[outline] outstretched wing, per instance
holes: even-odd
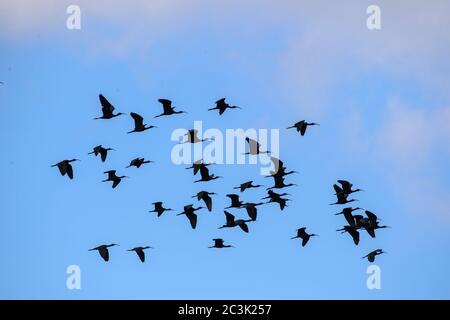
[[[139,248],[136,251],[137,254],[141,261],[141,262],[145,262],[145,254],[143,249]]]
[[[106,117],[107,114],[108,115],[112,115],[113,112],[115,108],[114,107],[101,93],[99,96],[99,99],[102,106],[102,111]]]
[[[224,211],[224,212],[226,216],[227,225],[228,224],[229,224],[233,223],[235,219],[234,215],[226,211]]]
[[[98,249],[100,255],[106,262],[109,261],[109,252],[107,248],[106,247],[102,247]]]
[[[163,110],[165,114],[168,114],[172,112],[170,111],[173,111],[171,104],[172,104],[172,101],[167,99],[161,99],[157,100],[163,105]]]
[[[132,112],[131,111],[130,115],[134,120],[135,122],[135,126],[138,127],[143,125],[143,117],[136,113]]]
[[[71,164],[69,163],[67,163],[66,166],[66,172],[69,178],[72,179],[73,179],[73,169]]]

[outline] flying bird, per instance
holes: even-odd
[[[260,150],[261,146],[257,141],[248,137],[246,137],[246,140],[249,146],[249,152],[244,153],[244,155],[253,155],[264,154],[268,154],[271,152],[269,151],[262,151]]]
[[[264,204],[264,203],[260,202],[262,203],[246,203],[242,204],[241,208],[245,208],[249,217],[253,220],[251,221],[256,221],[257,215],[257,206]]]
[[[205,166],[201,166],[199,170],[200,170],[201,178],[201,179],[194,181],[194,183],[199,182],[206,182],[220,178],[223,178],[220,176],[216,176],[213,174],[210,175],[209,173],[209,169]]]
[[[129,251],[135,251],[142,263],[146,262],[145,261],[145,254],[144,250],[149,249],[153,249],[152,247],[148,246],[143,247],[139,246],[132,249],[126,250]]]
[[[133,159],[130,163],[126,168],[128,168],[134,166],[137,168],[140,168],[143,164],[152,163],[154,162],[150,160],[146,160],[143,158],[138,158],[140,157]]]
[[[108,262],[109,260],[109,253],[108,248],[111,247],[116,246],[120,246],[117,244],[112,243],[114,244],[105,245],[101,245],[97,247],[90,249],[89,250],[89,251],[93,251],[97,250],[104,261]]]
[[[124,114],[125,113],[120,113],[114,114],[113,112],[115,109],[113,105],[101,94],[100,93],[99,98],[102,108],[102,116],[100,117],[94,118],[94,120],[103,119],[110,119]]]
[[[367,258],[369,262],[373,263],[375,261],[375,257],[384,253],[387,253],[381,249],[376,249],[365,256],[361,258],[363,259]]]
[[[343,214],[346,220],[350,226],[356,226],[356,223],[355,218],[352,213],[352,212],[357,210],[361,210],[361,208],[357,207],[358,208],[346,207],[348,208],[344,208],[341,212],[335,214],[335,215],[339,215]]]
[[[144,132],[143,131],[153,128],[156,128],[156,126],[144,124],[143,121],[144,121],[143,117],[136,113],[132,112],[130,114],[134,121],[134,126],[135,126],[133,130],[126,133],[140,132]]]
[[[298,131],[296,132],[300,132],[301,136],[304,136],[306,132],[306,130],[308,126],[311,126],[320,125],[316,123],[308,123],[304,120],[303,120],[296,123],[292,126],[287,128],[288,129],[294,128]]]
[[[71,162],[80,161],[79,159],[73,159],[69,160],[65,160],[61,161],[56,164],[55,164],[50,167],[58,167],[59,170],[61,175],[63,176],[67,174],[67,176],[71,179],[73,179],[73,169],[71,163],[70,165]]]
[[[279,159],[275,157],[271,156],[271,160],[274,165],[274,170],[270,171],[270,175],[265,177],[281,176],[282,177],[295,173],[299,173],[296,171],[292,171],[294,170],[289,171],[286,171],[286,167],[285,167],[283,162]]]
[[[163,206],[163,202],[159,202],[161,201],[152,203],[154,206],[154,210],[148,211],[151,212],[156,212],[158,217],[159,217],[166,211],[173,211],[173,209],[169,208],[164,208]]]
[[[210,248],[229,248],[234,246],[230,245],[224,245],[224,240],[220,238],[215,238],[217,239],[211,239],[214,241],[214,245],[209,247]]]
[[[230,197],[231,202],[230,206],[226,207],[225,209],[232,208],[241,208],[243,202],[239,200],[239,195],[235,194],[228,194],[226,195],[229,199]]]
[[[275,178],[274,179],[274,186],[271,187],[266,189],[267,190],[276,189],[280,189],[291,186],[295,186],[297,185],[292,183],[286,184],[284,183],[285,179],[283,176],[275,175],[271,177]]]
[[[236,189],[240,189],[240,192],[244,192],[247,189],[254,188],[265,187],[262,185],[253,185],[253,181],[249,181],[242,183],[240,186],[236,187],[233,188]]]
[[[214,163],[203,163],[203,160],[201,159],[196,161],[189,167],[185,169],[193,169],[194,177],[197,174],[202,167],[206,167]]]
[[[158,99],[158,101],[162,104],[163,108],[163,113],[160,114],[154,117],[155,118],[163,116],[167,116],[175,114],[179,114],[188,113],[184,111],[175,111],[175,107],[172,106],[172,101],[167,99]]]
[[[358,245],[360,240],[360,235],[357,229],[357,227],[349,225],[346,225],[348,226],[344,226],[342,229],[338,229],[337,231],[341,231],[341,233],[348,233],[352,238],[355,245]]]
[[[235,216],[230,213],[226,211],[224,211],[226,218],[226,224],[222,225],[224,226],[219,227],[219,229],[226,228],[230,228],[238,226],[245,232],[248,233],[249,231],[247,224],[247,222],[251,222],[253,220],[235,219]]]
[[[283,210],[287,205],[287,201],[290,201],[290,199],[282,198],[282,197],[290,194],[286,193],[279,194],[271,190],[268,190],[268,196],[267,196],[261,199],[263,200],[265,199],[269,199],[269,201],[265,203],[278,203],[280,207],[280,210]]]
[[[186,141],[182,142],[182,144],[189,143],[193,144],[199,142],[205,142],[210,140],[208,138],[202,139],[201,140],[198,136],[198,130],[196,129],[191,129],[184,135],[187,137]]]
[[[297,229],[297,236],[291,238],[291,239],[295,239],[300,238],[302,239],[302,246],[304,247],[308,242],[310,238],[314,236],[319,236],[316,234],[308,234],[305,230],[307,229],[304,227]]]
[[[208,109],[208,111],[217,110],[219,110],[219,115],[222,115],[226,110],[227,109],[241,109],[240,107],[236,106],[231,106],[227,103],[225,101],[226,98],[223,98],[218,100],[214,103],[216,103],[216,107]]]
[[[359,201],[355,199],[347,200],[348,196],[338,185],[334,184],[333,186],[335,191],[336,191],[337,200],[336,203],[329,204],[332,205],[336,205],[345,204],[356,201]]]
[[[200,191],[194,196],[191,197],[194,198],[196,197],[198,201],[203,200],[209,212],[213,211],[212,210],[212,200],[210,196],[211,195],[216,195],[216,193],[212,192],[204,191]]]
[[[105,148],[101,145],[97,145],[99,146],[94,147],[92,152],[88,153],[89,154],[93,154],[98,157],[99,153],[101,157],[101,161],[104,162],[106,161],[108,151],[116,151],[112,148]]]
[[[192,229],[195,229],[197,224],[197,215],[195,214],[195,210],[196,211],[204,208],[202,207],[194,208],[192,204],[184,206],[184,211],[176,215],[186,215],[191,225]]]
[[[338,183],[341,184],[342,190],[346,195],[350,195],[352,193],[363,191],[365,190],[359,189],[352,190],[353,184],[345,180],[337,180]]]
[[[130,178],[127,176],[117,176],[116,174],[116,170],[111,170],[103,172],[108,175],[108,178],[104,180],[101,181],[104,182],[111,181],[113,182],[112,187],[113,189],[116,188],[123,178]]]

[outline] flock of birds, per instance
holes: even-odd
[[[290,194],[283,192],[277,193],[273,189],[282,189],[296,185],[292,183],[285,183],[285,177],[298,172],[292,170],[288,171],[281,160],[271,156],[274,168],[267,177],[273,178],[274,185],[266,189],[267,195],[260,200],[266,202],[243,202],[237,193],[226,194],[230,201],[230,205],[223,209],[245,209],[248,219],[237,219],[230,211],[224,210],[225,222],[219,229],[239,227],[245,233],[249,232],[248,224],[257,220],[257,207],[266,204],[277,203],[280,210],[284,210],[290,200],[285,197]],[[355,245],[359,244],[361,231],[365,231],[374,239],[376,229],[390,228],[388,226],[380,225],[378,217],[372,212],[361,208],[344,207],[337,215],[343,215],[347,224],[337,231],[350,234]],[[353,199],[348,199],[350,195],[363,190],[359,189],[353,189],[353,185],[345,180],[337,180],[338,184],[333,185],[337,201],[329,205],[344,205],[359,200]],[[185,169],[193,170],[194,177],[200,172],[200,179],[193,182],[206,182],[222,178],[211,173],[208,167],[214,163],[204,163],[201,158]],[[102,116],[93,119],[108,120],[126,114],[122,113],[114,113],[115,107],[100,93],[99,98],[102,109]],[[192,229],[196,229],[198,216],[195,212],[206,208],[202,206],[196,207],[192,204],[184,205],[183,212],[176,214],[186,216]],[[144,117],[131,111],[130,115],[134,122],[134,128],[127,133],[142,132],[156,127],[144,123]],[[72,163],[80,160],[75,158],[68,160],[63,160],[53,165],[59,169],[61,175],[66,175],[72,180],[74,176]],[[170,100],[166,99],[157,100],[162,104],[163,112],[154,118],[186,113],[185,111],[176,111]],[[212,196],[217,193],[202,190],[192,197],[204,203],[208,211],[212,212]],[[247,137],[248,150],[247,155],[270,154],[268,150],[264,151],[256,140]],[[116,188],[126,176],[118,176],[116,169],[103,172],[108,176],[103,182],[112,182],[112,188]],[[104,261],[109,261],[109,248],[119,245],[112,242],[112,244],[104,244],[91,249],[88,251],[97,251]],[[303,247],[309,242],[310,238],[319,235],[306,232],[306,227],[300,227],[293,239],[300,239]],[[216,106],[207,111],[218,110],[220,116],[228,109],[242,109],[237,106],[231,106],[223,98],[216,101]],[[98,144],[89,154],[100,156],[102,162],[106,162],[109,151],[115,150]],[[320,125],[302,120],[286,129],[295,129],[304,137],[308,127]],[[185,135],[187,140],[181,143],[196,143],[208,140],[199,138],[197,130],[191,129]],[[248,189],[265,187],[252,181],[247,181],[233,188],[241,193]],[[165,208],[162,201],[153,202],[154,209],[149,212],[155,212],[159,218],[165,211],[175,211],[171,208]],[[149,246],[140,246],[127,250],[135,252],[141,261],[145,263],[145,254],[144,250],[153,248]],[[132,160],[127,168],[134,166],[138,168],[145,164],[153,162],[139,157]],[[233,248],[220,238],[214,238],[214,245],[208,248]],[[373,263],[376,256],[386,252],[381,249],[377,249],[363,256]],[[358,210],[364,210],[365,216],[352,213]]]

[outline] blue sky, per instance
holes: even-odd
[[[212,299],[216,298],[269,299],[363,299],[398,298],[449,299],[450,185],[449,157],[450,145],[450,102],[448,17],[450,6],[443,0],[428,5],[418,1],[379,2],[382,12],[382,30],[370,31],[366,28],[366,1],[345,1],[340,5],[327,2],[211,1],[133,1],[129,8],[122,8],[119,2],[80,1],[82,30],[72,31],[65,28],[66,7],[73,2],[42,0],[29,4],[24,1],[3,1],[0,6],[0,82],[1,133],[0,184],[1,298],[83,298]],[[242,182],[252,179],[264,185],[272,181],[259,176],[259,165],[224,165],[211,167],[211,171],[226,178],[201,185],[195,183],[191,172],[171,163],[171,132],[178,128],[191,128],[195,120],[203,120],[203,128],[255,128],[280,129],[280,156],[288,168],[301,171],[287,180],[299,185],[290,189],[292,203],[281,213],[274,204],[260,207],[258,221],[249,225],[249,235],[237,229],[217,229],[224,221],[223,208],[228,205],[225,195]],[[333,231],[344,224],[342,217],[333,216],[340,208],[327,205],[334,201],[332,185],[338,179],[347,179],[367,191],[357,195],[361,206],[374,212],[392,229],[380,230],[374,240],[363,234],[360,245],[355,247],[349,237]],[[137,112],[158,128],[141,134],[127,135],[133,124],[129,115],[106,121],[91,120],[101,114],[97,94],[102,93],[122,112]],[[194,200],[190,197],[202,189],[215,192],[213,213],[200,210],[197,230],[190,229],[186,218],[174,215]],[[368,262],[360,258],[377,247],[388,251],[375,262],[382,270],[382,290],[367,290],[366,285]],[[83,160],[74,164],[75,180],[69,181],[49,165],[74,156]],[[158,98],[168,98],[187,115],[153,119],[161,111]],[[81,266],[81,290],[66,289],[66,267],[75,264]],[[222,117],[207,111],[221,96],[244,109],[227,111]],[[290,238],[301,225],[319,235],[304,248]],[[284,128],[301,119],[321,123],[302,137]],[[108,184],[100,182],[109,168],[131,177],[113,190]],[[111,241],[122,246],[111,248],[109,264],[87,249]],[[115,148],[105,163],[87,154],[97,144]],[[147,262],[142,265],[128,249],[138,245],[151,245],[157,249],[147,251]],[[166,213],[159,218],[147,212],[158,199],[178,211]],[[140,155],[157,162],[138,169],[125,169],[130,160]],[[221,237],[237,248],[228,250],[208,250],[214,237]],[[257,202],[266,192],[256,189],[244,192],[243,199]],[[230,210],[237,216],[246,216],[243,210]]]

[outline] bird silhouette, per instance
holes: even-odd
[[[113,189],[116,188],[123,178],[130,178],[127,176],[117,176],[116,174],[116,170],[110,170],[103,173],[108,174],[108,178],[104,180],[101,181],[104,182],[111,181],[113,182],[112,187]]]
[[[173,209],[169,208],[164,208],[163,206],[163,202],[159,202],[161,201],[152,203],[154,206],[154,210],[148,211],[151,212],[156,212],[158,217],[159,217],[166,211],[173,211]]]
[[[357,207],[358,208],[346,207],[348,208],[344,208],[341,212],[335,214],[335,215],[339,215],[343,214],[346,220],[350,226],[356,226],[356,223],[355,218],[352,213],[352,212],[357,210],[361,210],[361,208]]]
[[[194,181],[194,183],[199,182],[206,182],[217,179],[222,178],[221,176],[216,176],[213,174],[210,175],[209,173],[209,169],[205,166],[201,166],[200,169],[201,179]]]
[[[265,187],[262,185],[253,185],[253,181],[249,181],[242,183],[240,186],[236,187],[233,188],[236,189],[240,189],[240,192],[244,192],[247,189],[254,188]]]
[[[196,197],[198,201],[203,200],[209,212],[213,211],[212,210],[212,200],[210,196],[211,195],[216,195],[216,193],[212,192],[204,191],[200,191],[194,196],[191,197],[194,198]]]
[[[302,239],[302,247],[304,247],[308,242],[310,238],[314,236],[319,236],[316,234],[308,234],[305,230],[307,229],[304,227],[297,229],[297,236],[291,238],[291,239],[295,239],[300,238]]]
[[[264,204],[264,203],[260,202],[262,203],[246,203],[242,204],[241,208],[245,208],[249,217],[253,220],[251,221],[256,221],[257,217],[257,206]]]
[[[105,148],[101,145],[97,145],[99,146],[94,147],[92,152],[88,153],[89,154],[93,154],[98,157],[99,153],[101,157],[101,161],[104,162],[106,161],[108,151],[116,151],[112,148]]]
[[[128,168],[134,166],[137,168],[140,168],[143,164],[152,163],[154,162],[150,160],[146,160],[143,158],[139,158],[139,157],[130,161],[130,164],[125,168]]]
[[[283,176],[275,175],[271,177],[275,178],[274,179],[274,186],[271,187],[266,189],[267,190],[276,189],[280,189],[291,186],[295,186],[297,185],[292,183],[286,184],[284,183],[285,179]]]
[[[359,189],[352,190],[353,184],[345,180],[337,180],[338,183],[341,184],[342,190],[346,195],[350,195],[352,193],[363,191],[365,190]]]
[[[125,113],[120,113],[114,114],[113,112],[115,109],[113,105],[101,94],[100,93],[99,98],[102,108],[102,116],[100,117],[94,118],[94,120],[103,119],[110,119],[124,114]]]
[[[360,215],[354,215],[355,219],[356,225],[358,228],[362,228],[366,230],[369,235],[373,238],[375,238],[376,237],[375,232],[376,229],[391,228],[389,226],[379,225],[379,220],[378,218],[373,212],[366,210],[365,213],[367,217],[364,217]]]
[[[194,208],[192,204],[184,206],[184,211],[176,215],[186,215],[191,225],[192,229],[195,229],[197,224],[197,215],[195,214],[195,210],[196,211],[204,208],[202,207]]]
[[[153,249],[152,247],[148,246],[143,247],[139,246],[132,249],[126,250],[128,251],[132,251],[136,252],[136,253],[143,264],[145,261],[145,254],[144,250],[149,249]]]
[[[193,144],[199,142],[205,142],[210,140],[208,138],[202,139],[201,140],[198,136],[198,130],[196,129],[190,129],[192,130],[188,130],[188,132],[184,135],[187,137],[186,141],[182,142],[181,144],[189,143]]]
[[[227,103],[225,101],[226,98],[223,98],[218,100],[214,103],[216,103],[216,107],[208,109],[208,111],[217,110],[219,110],[219,115],[222,115],[226,110],[227,109],[241,109],[240,107],[236,106],[231,106]]]
[[[376,249],[365,256],[361,258],[363,259],[367,258],[369,262],[373,263],[375,261],[375,257],[384,253],[387,253],[381,249]]]
[[[286,167],[285,167],[283,162],[279,159],[275,157],[271,156],[270,158],[272,162],[274,165],[274,170],[270,171],[270,175],[265,177],[281,176],[282,177],[295,173],[299,173],[296,171],[290,170],[292,171],[286,171]]]
[[[320,125],[316,123],[308,123],[304,120],[303,120],[296,123],[292,126],[287,128],[288,129],[294,128],[298,131],[296,132],[300,132],[301,136],[304,136],[306,132],[306,130],[308,126],[311,126]]]
[[[116,246],[120,246],[117,244],[112,243],[114,244],[105,245],[101,245],[97,247],[90,249],[89,250],[89,251],[93,251],[97,250],[104,261],[108,262],[109,260],[109,252],[108,248],[111,247]]]
[[[283,210],[287,205],[287,201],[290,201],[290,199],[282,198],[282,197],[290,194],[286,193],[279,194],[271,190],[268,190],[268,196],[267,196],[261,199],[263,200],[265,199],[269,199],[269,201],[265,203],[278,203],[280,207],[280,210]]]
[[[220,238],[215,238],[217,239],[211,239],[214,241],[214,245],[209,247],[210,248],[231,248],[234,246],[230,245],[224,245],[224,240]]]
[[[232,214],[226,211],[224,211],[226,218],[226,224],[222,225],[224,226],[219,227],[219,229],[226,228],[232,228],[238,226],[245,232],[248,233],[249,231],[247,223],[252,221],[254,220],[235,219],[235,216]]]
[[[341,231],[341,233],[348,233],[352,238],[355,245],[358,245],[360,240],[360,235],[357,229],[357,227],[349,225],[346,225],[348,226],[344,226],[342,229],[338,229],[337,231]]]
[[[335,191],[336,191],[337,200],[335,203],[329,204],[332,205],[336,205],[345,204],[359,200],[355,199],[347,200],[348,196],[338,185],[334,184],[333,186]]]
[[[143,121],[144,121],[143,117],[136,113],[132,112],[130,114],[134,121],[134,129],[131,131],[130,131],[126,133],[142,132],[149,129],[154,128],[156,128],[156,126],[144,124]]]
[[[189,170],[187,169],[193,169],[193,172],[194,176],[197,174],[202,167],[206,167],[214,163],[203,163],[203,160],[201,159],[196,161],[189,167],[185,169]]]
[[[58,167],[59,170],[61,175],[63,176],[67,174],[67,176],[71,179],[73,179],[73,169],[71,163],[70,165],[71,162],[80,161],[79,159],[73,159],[69,160],[63,160],[51,166],[52,167]]]
[[[163,108],[163,113],[160,114],[154,117],[155,118],[163,116],[167,116],[177,114],[179,114],[188,113],[184,111],[175,111],[175,109],[172,105],[172,101],[167,99],[158,99],[158,101],[162,104]]]
[[[253,155],[264,154],[268,154],[271,152],[269,151],[262,151],[260,150],[261,146],[257,141],[248,137],[246,137],[246,140],[249,146],[249,152],[243,153],[245,155]]]
[[[226,207],[225,209],[232,208],[241,208],[243,202],[239,200],[239,195],[235,194],[228,194],[226,195],[229,199],[230,197],[231,202],[230,206]]]

